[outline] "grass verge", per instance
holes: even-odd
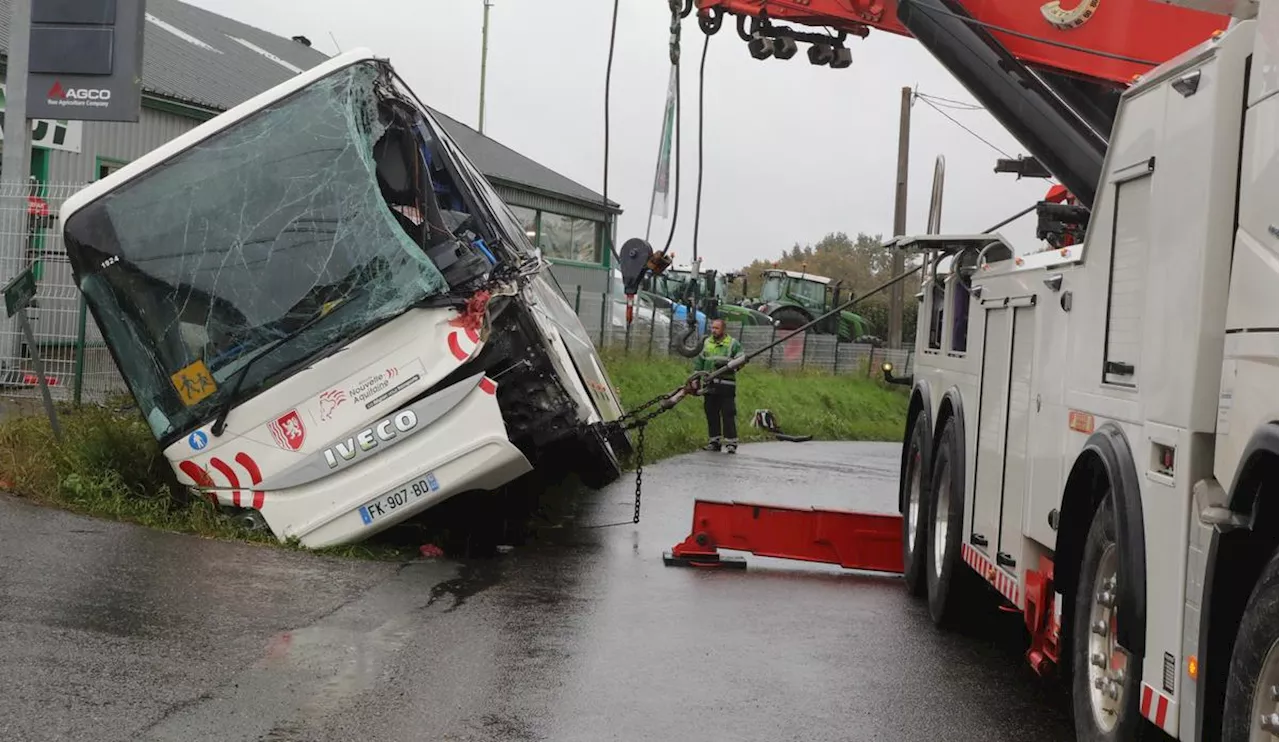
[[[270,532],[249,532],[230,521],[208,501],[192,495],[178,483],[144,421],[128,399],[107,405],[75,407],[60,404],[59,415],[64,440],[58,444],[43,413],[14,414],[0,422],[0,491],[90,516],[130,522],[158,529],[215,538],[277,544]],[[865,379],[810,371],[782,372],[748,367],[739,372],[738,419],[742,441],[772,440],[770,433],[749,426],[754,409],[771,409],[786,432],[812,435],[819,440],[901,440],[908,397],[898,389]],[[627,409],[679,386],[689,374],[690,364],[682,359],[605,353],[603,359]],[[707,438],[701,400],[690,399],[650,423],[646,432],[646,462],[652,462],[700,448]],[[417,544],[376,537],[364,543],[324,550],[320,553],[350,557],[400,559],[410,555]]]
[[[901,441],[904,430],[908,396],[900,388],[852,375],[837,376],[819,371],[779,371],[748,366],[737,373],[737,402],[739,438],[745,442],[774,440],[772,434],[749,425],[755,409],[771,409],[784,433],[814,436],[815,440]],[[692,371],[691,362],[676,358],[604,353],[604,362],[627,410],[681,385]],[[702,400],[691,397],[649,424],[646,431],[646,463],[697,449],[707,442],[707,429]]]
[[[0,423],[0,490],[43,504],[55,506],[84,515],[134,523],[161,530],[265,544],[280,544],[270,533],[250,531],[233,523],[207,500],[194,496],[178,482],[145,423],[129,399],[103,406],[59,406],[58,415],[63,434],[61,445],[55,440],[48,420],[42,413],[15,415]],[[400,558],[404,550],[385,544],[356,544],[317,552],[337,556],[372,558]]]

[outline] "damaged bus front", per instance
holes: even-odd
[[[544,278],[546,267],[512,214],[387,63],[364,50],[345,53],[226,112],[75,195],[63,209],[66,244],[74,275],[122,375],[180,481],[272,530],[278,539],[296,538],[311,548],[357,541],[461,492],[494,490],[537,467],[556,475],[572,471],[596,487],[617,478],[628,440],[606,424],[622,415],[619,402],[585,329],[565,300]]]

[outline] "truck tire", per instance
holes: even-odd
[[[930,477],[928,517],[925,524],[926,584],[930,615],[936,626],[953,626],[978,593],[978,576],[962,561],[962,550],[965,492],[961,437],[955,418],[951,417],[945,423],[938,445],[934,451]]]
[[[810,317],[800,310],[794,307],[782,307],[775,311],[771,316],[778,323],[777,329],[781,331],[789,331],[797,329],[811,321]]]
[[[1276,720],[1278,624],[1276,620],[1277,608],[1277,556],[1273,555],[1258,580],[1248,601],[1236,638],[1231,657],[1223,715],[1222,740],[1226,742],[1249,742],[1254,739],[1268,739],[1268,734],[1275,734],[1273,727],[1264,731],[1263,722]]]
[[[915,417],[904,453],[903,472],[901,483],[900,501],[902,508],[903,576],[909,594],[918,597],[925,593],[924,571],[926,567],[925,541],[927,537],[926,516],[929,511],[929,466],[931,459],[931,433],[926,412],[922,410]]]
[[[1119,591],[1126,587],[1118,584],[1118,546],[1111,495],[1107,493],[1096,510],[1083,548],[1074,604],[1071,659],[1073,714],[1077,739],[1083,742],[1106,742],[1153,738],[1156,729],[1142,718],[1139,710],[1141,671],[1140,661],[1134,661],[1116,644],[1116,617]]]

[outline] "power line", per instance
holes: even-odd
[[[964,102],[939,96],[922,93],[917,90],[914,94],[917,98],[927,99],[945,107],[961,110],[984,110],[984,107],[978,104]]]
[[[1007,158],[1012,159],[1012,156],[989,141],[953,117],[926,97],[922,97],[917,94],[918,98],[953,123],[989,147],[993,150]]]

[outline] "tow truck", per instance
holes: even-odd
[[[697,500],[690,536],[665,555],[668,564],[724,565],[721,548],[900,574],[939,626],[950,625],[986,595],[1022,614],[1030,639],[1026,657],[1036,672],[1069,674],[1075,726],[1081,740],[1125,740],[1165,734],[1180,740],[1264,740],[1277,738],[1277,456],[1278,318],[1277,117],[1278,13],[1276,0],[1058,0],[1042,4],[985,0],[696,0],[698,26],[711,35],[731,16],[754,58],[789,59],[805,42],[810,63],[847,69],[853,57],[844,40],[876,29],[917,39],[1029,150],[1028,167],[1047,170],[1059,183],[1038,209],[1038,235],[1053,248],[1020,256],[1000,233],[897,235],[894,243],[924,256],[916,353],[901,459],[898,514],[870,514]],[[784,23],[830,28],[834,34],[808,32]]]

